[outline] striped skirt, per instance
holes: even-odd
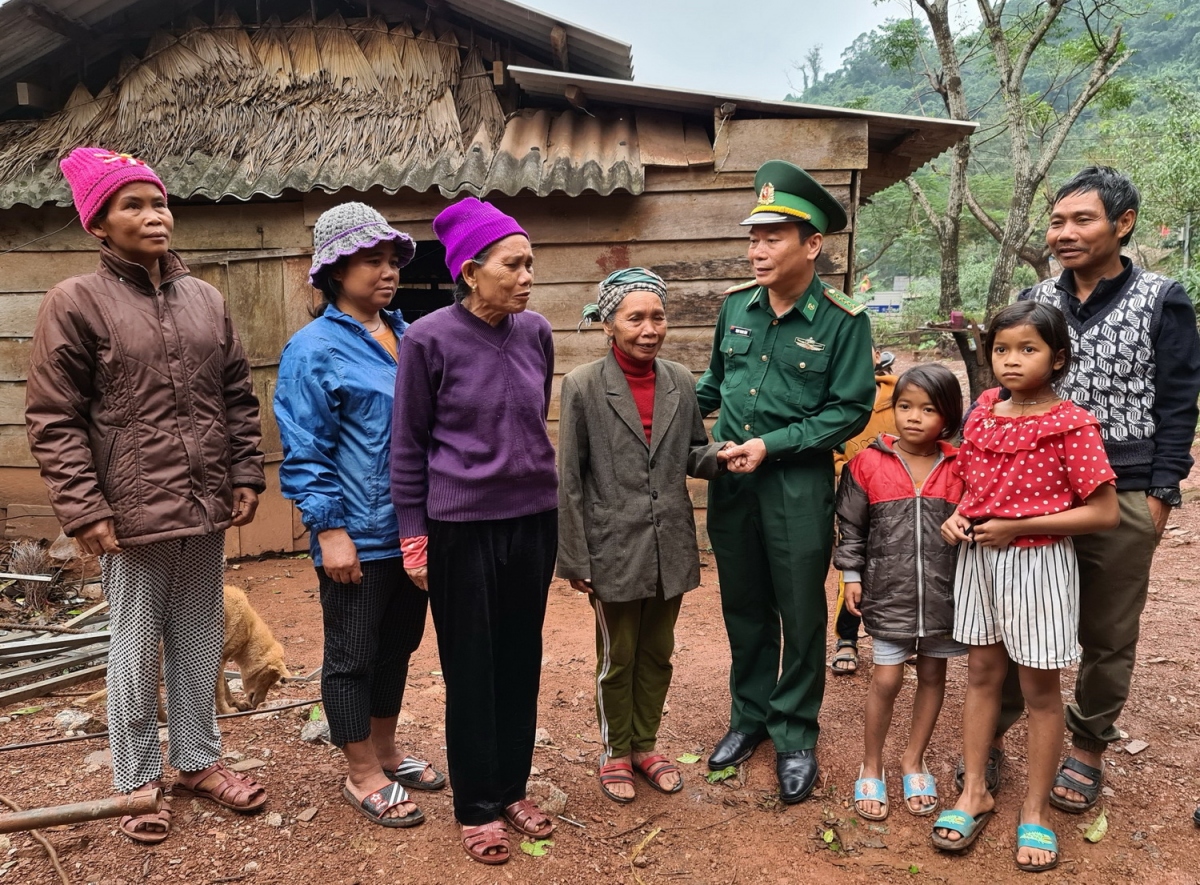
[[[1077,562],[1072,539],[1064,538],[1046,546],[989,548],[976,543],[961,545],[956,572],[954,638],[969,645],[1004,644],[1011,658],[1021,665],[1037,669],[1060,669],[1078,661],[1079,588]]]

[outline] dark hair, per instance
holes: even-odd
[[[455,280],[455,286],[452,294],[456,302],[461,303],[472,291],[470,287],[466,282],[461,272]],[[496,243],[491,243],[471,259],[477,265],[483,265],[487,260]]]
[[[327,305],[336,306],[336,300],[341,296],[341,285],[339,281],[333,278],[333,272],[346,269],[350,256],[339,256],[332,264],[326,265],[319,269],[314,278],[314,287],[320,291]],[[321,311],[325,310],[322,305]]]
[[[1114,229],[1118,219],[1131,209],[1135,212],[1135,224],[1120,241],[1122,246],[1127,245],[1136,226],[1136,214],[1140,207],[1140,193],[1130,178],[1113,168],[1106,166],[1088,166],[1062,185],[1055,195],[1052,206],[1065,198],[1077,194],[1095,192],[1104,207],[1107,218]]]
[[[1062,366],[1052,371],[1050,382],[1055,383],[1067,373],[1072,357],[1071,342],[1065,316],[1058,308],[1033,301],[1019,301],[1000,310],[992,320],[987,329],[984,345],[987,357],[990,361],[996,336],[1000,330],[1026,325],[1032,326],[1054,355],[1062,353],[1065,358]]]
[[[944,421],[944,426],[939,439],[950,439],[958,433],[963,417],[962,391],[957,377],[946,367],[940,364],[933,363],[913,367],[902,374],[897,382],[892,395],[892,407],[894,408],[906,389],[910,387],[916,387],[927,394],[933,406]]]

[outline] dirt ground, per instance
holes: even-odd
[[[294,710],[223,721],[224,749],[234,759],[263,761],[251,773],[270,789],[269,813],[245,819],[193,800],[175,800],[175,828],[169,840],[156,847],[136,846],[118,834],[113,820],[47,830],[73,883],[360,883],[628,883],[632,885],[824,882],[1027,882],[1013,865],[1014,829],[1024,783],[1024,724],[1015,727],[996,819],[966,857],[943,856],[929,845],[930,819],[910,817],[899,800],[898,755],[914,685],[901,694],[888,755],[893,814],[883,825],[859,821],[850,801],[862,747],[862,713],[870,670],[828,681],[818,749],[823,778],[812,799],[793,807],[779,805],[771,747],[762,745],[735,780],[710,786],[703,760],[727,725],[729,657],[711,554],[704,556],[703,586],[685,597],[677,633],[676,668],[660,743],[671,758],[694,752],[702,761],[685,766],[684,792],[665,797],[639,784],[637,801],[622,807],[602,797],[595,780],[599,743],[592,702],[594,647],[591,609],[563,582],[554,582],[548,607],[539,724],[549,732],[551,745],[536,748],[534,766],[569,796],[565,814],[544,857],[517,854],[506,866],[486,868],[469,860],[459,845],[448,792],[417,795],[428,821],[413,830],[384,830],[356,815],[340,796],[343,764],[335,748],[301,742],[302,713]],[[1108,754],[1107,835],[1096,845],[1083,840],[1083,826],[1094,818],[1054,813],[1064,860],[1042,883],[1200,882],[1200,833],[1190,819],[1200,797],[1197,672],[1200,650],[1188,637],[1200,632],[1200,569],[1194,541],[1200,537],[1200,505],[1190,502],[1175,514],[1154,564],[1133,692],[1120,724],[1130,737],[1149,745],[1134,756],[1119,745]],[[311,565],[306,559],[284,558],[232,563],[226,577],[241,586],[285,646],[293,674],[311,673],[321,662],[321,620]],[[112,788],[104,740],[0,753],[0,791],[25,808],[106,797]],[[401,728],[404,748],[444,769],[443,690],[432,623],[412,663]],[[946,801],[952,801],[966,668],[964,659],[951,663],[947,700],[928,758]],[[0,709],[0,744],[54,737],[53,715],[79,698],[65,695]],[[0,856],[0,882],[39,884],[59,881],[40,849],[26,833],[16,833]],[[318,697],[316,683],[293,682],[272,693],[271,702]],[[33,714],[12,715],[30,704],[44,707]],[[837,585],[827,583],[831,609]],[[80,695],[100,685],[78,686]]]

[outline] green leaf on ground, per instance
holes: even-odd
[[[684,753],[678,756],[676,761],[682,764],[693,764],[699,761],[701,759],[698,755],[691,753]]]
[[[320,721],[322,713],[320,705],[314,705],[311,709],[308,716],[308,721]]]
[[[43,710],[45,706],[39,705],[37,706],[31,706],[18,709],[12,712],[10,715],[30,715],[35,714]]]
[[[832,844],[836,837],[834,830],[831,828],[824,830],[822,837],[823,841],[827,844]]]
[[[543,839],[531,842],[525,841],[521,842],[520,847],[523,852],[533,857],[540,857],[548,854],[548,849],[554,845],[553,840]]]
[[[1084,834],[1084,838],[1091,843],[1098,843],[1106,835],[1108,828],[1108,823],[1105,809],[1102,809],[1099,814],[1090,825]]]
[[[908,870],[909,873],[915,875],[919,873],[920,869],[918,865],[914,863],[909,865]]]
[[[706,780],[711,784],[719,783],[737,775],[737,770],[736,766],[729,766],[718,771],[709,772],[706,776]]]

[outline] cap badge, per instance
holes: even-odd
[[[764,184],[759,193],[759,205],[768,205],[775,203],[775,189],[773,184],[769,182]]]

